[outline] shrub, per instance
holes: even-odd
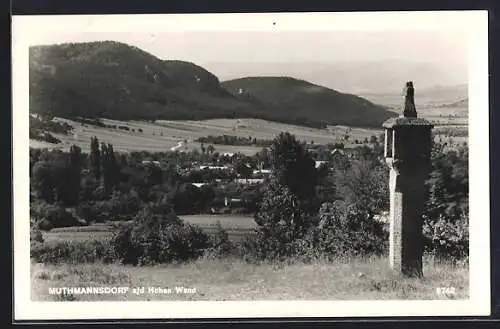
[[[109,220],[111,216],[111,207],[108,201],[97,201],[95,202],[83,202],[79,204],[76,208],[76,213],[88,222],[104,222]]]
[[[30,138],[37,140],[54,144],[57,144],[61,143],[61,140],[55,137],[51,134],[50,133],[39,130],[30,130]]]
[[[282,185],[275,181],[271,181],[261,203],[259,211],[254,218],[258,226],[256,233],[244,241],[243,248],[249,255],[248,257],[258,260],[283,260],[287,258],[292,257],[296,254],[296,250],[294,246],[295,240],[303,238],[308,229],[315,224],[313,217],[309,215],[302,209],[300,200],[293,194],[287,186]]]
[[[34,224],[38,229],[43,230],[49,230],[53,228],[60,227],[77,226],[81,224],[75,216],[64,208],[60,206],[47,203],[43,202],[35,202],[30,205],[30,215],[33,219],[35,223]]]
[[[283,262],[295,258],[303,252],[298,249],[301,245],[302,239],[298,238],[287,241],[280,239],[280,237],[266,234],[263,230],[258,229],[251,233],[245,236],[241,243],[240,250],[244,261],[252,263],[269,262]]]
[[[427,193],[426,207],[423,216],[423,227],[425,250],[434,256],[442,259],[461,260],[468,258],[469,243],[468,206],[469,202],[468,161],[468,149],[466,145],[456,145],[450,149],[446,143],[436,142],[432,151],[432,170],[426,183]]]
[[[123,193],[115,191],[109,200],[105,200],[92,202],[86,201],[80,203],[76,208],[76,213],[87,221],[90,222],[102,222],[110,220],[132,220],[141,207],[141,201],[136,192],[133,190],[126,193]]]
[[[245,260],[253,262],[256,261],[283,261],[298,257],[304,253],[304,246],[314,242],[308,238],[309,231],[317,225],[318,219],[316,214],[309,213],[310,207],[309,200],[300,198],[294,194],[288,186],[281,184],[276,180],[272,180],[267,187],[259,206],[259,210],[255,217],[255,222],[259,225],[255,232],[244,239],[241,246],[241,250]]]
[[[306,262],[322,259],[332,260],[340,258],[350,258],[356,256],[365,257],[384,254],[388,248],[388,234],[383,228],[382,224],[374,220],[370,212],[363,208],[352,205],[343,210],[332,204],[323,204],[320,210],[318,224],[309,228],[305,233],[285,243],[279,240],[278,236],[266,236],[263,231],[257,230],[255,235],[250,235],[245,238],[241,248],[244,260],[249,262],[268,261],[288,261],[292,260]]]
[[[147,264],[164,263],[168,263],[178,261],[186,261],[198,258],[209,245],[209,238],[202,230],[195,226],[190,225],[183,222],[175,215],[170,205],[164,203],[159,205],[152,204],[145,207],[136,217],[133,224],[124,226],[115,234],[111,242],[119,260],[125,264],[143,265]]]
[[[388,233],[383,229],[383,224],[376,221],[373,217],[370,212],[361,207],[354,205],[348,206],[344,212],[333,204],[325,204],[321,207],[320,214],[320,221],[317,227],[310,234],[309,239],[313,239],[315,247],[318,253],[327,258],[335,258],[342,257],[380,255],[386,252],[388,248]]]
[[[224,230],[219,221],[216,222],[214,234],[210,236],[209,243],[210,243],[210,247],[207,251],[205,255],[210,258],[221,258],[226,257],[233,251],[234,247],[229,239],[228,233]]]
[[[92,192],[92,200],[103,201],[104,201],[107,199],[108,195],[106,192],[105,188],[103,186],[99,186],[93,191]]]
[[[242,207],[238,207],[236,208],[232,208],[230,211],[231,214],[238,215],[247,214],[248,212],[246,208]]]
[[[92,207],[93,203],[89,202],[80,202],[76,208],[75,207],[76,214],[88,222],[93,220],[93,211]]]
[[[110,215],[112,219],[130,220],[136,215],[139,210],[141,206],[141,201],[138,195],[138,193],[133,190],[126,193],[114,192],[111,198],[108,202],[109,210]]]
[[[424,221],[423,228],[425,251],[439,259],[447,259],[453,261],[468,259],[469,251],[469,229],[468,216],[462,215],[456,221],[451,221],[442,215],[437,221]]]
[[[35,261],[41,263],[57,264],[60,263],[87,263],[100,262],[109,263],[115,261],[115,256],[112,249],[107,241],[95,240],[90,241],[74,241],[70,242],[66,241],[62,242],[48,243],[39,244],[31,248],[31,258]]]
[[[179,189],[175,191],[173,198],[175,212],[181,215],[191,214],[199,212],[200,208],[200,204],[201,194],[200,189],[190,184],[182,184]]]
[[[388,167],[383,164],[373,161],[364,159],[352,161],[349,167],[344,170],[337,170],[336,179],[335,183],[337,190],[346,201],[351,204],[363,205],[366,209],[370,210],[373,214],[377,214],[389,208],[389,188],[388,183],[389,172]]]
[[[31,248],[33,248],[44,242],[44,239],[42,233],[37,224],[35,220],[31,219],[30,222],[30,242]]]

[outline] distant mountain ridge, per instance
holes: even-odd
[[[217,118],[254,118],[305,125],[346,124],[357,126],[378,126],[387,118],[393,115],[382,107],[354,95],[343,94],[336,91],[291,78],[257,80],[265,85],[266,92],[254,84],[246,85],[254,80],[220,83],[219,78],[199,65],[188,62],[173,60],[162,60],[136,47],[113,41],[77,43],[30,47],[30,112],[43,113],[65,118],[84,117],[92,118],[101,117],[119,120],[197,120]],[[245,82],[244,89],[252,91],[243,96],[237,93],[233,87],[240,82]]]
[[[306,81],[287,77],[249,77],[222,82],[222,86],[239,98],[258,102],[274,113],[280,111],[285,115],[300,118],[307,120],[309,115],[322,122],[331,122],[334,117],[335,124],[349,125],[354,122],[361,126],[369,126],[380,123],[394,115],[381,106],[375,104],[363,98],[354,95],[342,93],[325,87],[312,84]]]
[[[238,62],[228,63],[204,63],[203,66],[218,76],[222,81],[238,79],[247,76],[264,76],[269,77],[282,75],[285,71],[288,75],[336,90],[357,95],[367,93],[399,93],[406,81],[411,80],[420,88],[430,88],[437,84],[448,86],[467,84],[468,78],[467,68],[459,65],[443,61],[442,66],[434,63],[417,63],[400,60],[379,60],[377,61],[360,61],[328,63],[320,62],[276,62],[242,63]]]
[[[446,104],[441,105],[440,107],[447,108],[468,108],[469,106],[469,99],[467,98],[457,101],[452,103]]]

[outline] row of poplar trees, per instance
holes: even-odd
[[[100,148],[98,139],[94,136],[91,140],[91,151],[88,157],[81,152],[81,148],[75,145],[71,146],[68,153],[64,153],[56,151],[45,151],[40,153],[37,158],[31,169],[31,186],[37,197],[47,202],[52,203],[56,202],[66,206],[75,206],[81,201],[83,193],[82,188],[82,169],[88,168],[91,174],[95,179],[94,188],[101,186],[107,194],[118,184],[120,177],[120,170],[111,144],[101,143]]]
[[[109,192],[119,181],[120,170],[114,153],[113,146],[110,144],[101,143],[101,146],[99,150],[99,142],[97,137],[91,137],[91,145],[89,159],[90,172],[95,176],[96,180],[102,184],[106,192]]]

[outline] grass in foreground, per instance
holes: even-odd
[[[401,278],[393,275],[387,265],[387,259],[339,261],[334,263],[319,262],[311,264],[275,265],[269,264],[255,265],[232,259],[214,260],[205,259],[186,264],[137,267],[118,265],[89,264],[73,265],[54,265],[32,264],[31,272],[32,284],[32,299],[39,301],[61,300],[92,301],[117,300],[211,300],[215,301],[234,300],[359,300],[388,299],[468,299],[469,273],[467,266],[455,266],[426,262],[424,266],[424,278]],[[129,287],[127,294],[104,295],[49,295],[49,288],[58,287],[89,287],[87,286],[120,287]],[[441,287],[454,287],[456,294],[449,297],[437,294],[436,289]],[[171,293],[158,293],[148,292],[149,288],[172,289]],[[143,294],[135,294],[131,289],[145,287]],[[184,287],[192,290],[177,293],[175,287]]]

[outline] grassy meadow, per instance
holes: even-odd
[[[334,300],[407,299],[468,299],[469,273],[467,265],[454,265],[436,262],[429,258],[424,259],[424,278],[404,278],[395,276],[389,268],[387,257],[364,259],[340,259],[336,261],[317,261],[311,264],[303,263],[281,264],[251,264],[234,258],[214,259],[204,258],[184,264],[167,264],[139,267],[117,264],[60,264],[54,265],[35,263],[31,264],[32,299],[39,301],[92,301],[115,300],[143,301],[160,300]],[[236,243],[256,225],[252,218],[248,216],[216,215],[191,215],[180,217],[189,223],[198,225],[208,233],[218,221],[228,233],[231,241]],[[82,227],[71,227],[54,229],[43,234],[47,242],[78,241],[105,239],[111,236],[116,223],[111,222]],[[55,287],[129,287],[127,294],[113,295],[72,295],[66,296],[50,295],[47,289]],[[456,290],[453,296],[438,295],[435,290],[440,287],[452,287]],[[172,293],[148,292],[149,287],[172,288]],[[175,293],[175,287],[195,288],[189,293]],[[145,287],[145,293],[135,294],[131,288]]]
[[[32,264],[31,269],[32,291],[32,299],[38,301],[92,301],[115,300],[141,301],[160,300],[210,300],[214,301],[241,300],[333,300],[414,299],[424,300],[435,299],[468,299],[469,276],[467,267],[433,263],[429,260],[425,261],[423,278],[403,278],[394,276],[390,271],[386,258],[374,258],[369,260],[356,259],[308,264],[275,265],[271,264],[254,265],[231,259],[215,260],[202,259],[191,263],[136,267],[116,264],[108,265],[97,264],[57,265]],[[89,287],[87,286],[129,287],[127,294],[105,295],[91,294],[75,295],[52,295],[48,293],[50,287]],[[437,295],[436,289],[441,287],[454,287],[455,295]],[[149,287],[172,288],[172,293],[147,292]],[[175,293],[175,287],[182,287],[190,289],[189,293]],[[144,293],[136,294],[131,289],[145,287]]]

